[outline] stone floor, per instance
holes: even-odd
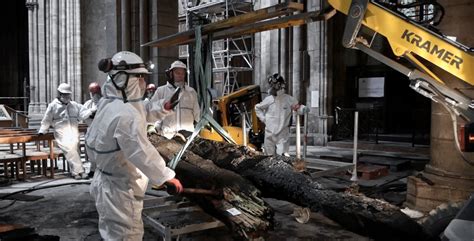
[[[34,228],[38,234],[59,236],[61,240],[88,240],[92,241],[101,240],[97,227],[98,215],[88,189],[90,180],[77,181],[60,174],[53,180],[40,178],[33,178],[23,182],[17,182],[5,185],[0,180],[0,194],[35,188],[39,188],[49,185],[65,185],[52,188],[37,190],[26,195],[44,196],[36,201],[13,201],[0,199],[0,232],[3,224],[18,224]],[[273,199],[265,199],[274,208],[276,227],[266,235],[265,240],[371,240],[346,230],[320,214],[312,213],[309,222],[305,224],[298,223],[291,215],[296,205],[287,202]],[[179,236],[179,240],[232,240],[229,230],[226,227],[192,233]],[[343,145],[342,146],[332,147],[322,147],[308,146],[308,157],[319,157],[328,153],[342,156],[339,160],[351,162],[353,150]],[[144,240],[162,240],[161,234],[151,227],[146,225],[145,230]],[[404,155],[420,155],[424,158],[426,149],[408,148],[402,147]],[[290,154],[295,156],[295,147],[291,145]],[[378,151],[401,151],[397,149],[389,150],[384,149]],[[378,182],[385,182],[381,178]],[[387,145],[379,145],[383,148]],[[344,183],[339,183],[343,187]],[[371,147],[369,149],[375,150]]]
[[[95,206],[88,191],[88,181],[79,181],[59,176],[56,180],[38,179],[31,181],[0,187],[0,193],[9,193],[34,187],[43,187],[47,185],[65,184],[62,186],[34,191],[26,194],[45,197],[34,201],[17,201],[13,204],[11,200],[0,200],[0,224],[19,224],[36,228],[36,232],[41,235],[52,235],[59,236],[61,240],[86,240],[90,241],[101,240],[97,227],[98,217]],[[309,222],[305,224],[298,223],[291,215],[295,206],[290,203],[273,199],[266,200],[275,210],[276,227],[266,235],[265,240],[369,240],[369,239],[345,230],[330,220],[316,213],[312,213]],[[229,232],[225,227],[216,229],[181,235],[178,240],[232,240]],[[160,234],[151,227],[146,226],[144,240],[162,240]]]

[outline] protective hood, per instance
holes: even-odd
[[[97,104],[102,96],[101,95],[100,93],[90,93],[90,97],[93,102]]]
[[[267,94],[269,95],[276,96],[277,94],[277,90],[271,87],[267,90]]]
[[[279,96],[283,96],[281,95],[285,94],[285,90],[283,89],[279,89],[281,90],[277,90],[276,95]]]
[[[185,85],[185,81],[175,81],[174,83],[176,87],[183,88]]]
[[[61,103],[65,105],[69,104],[70,103],[72,99],[71,94],[66,94],[60,93],[59,97],[58,98]]]
[[[128,84],[125,90],[125,94],[127,95],[127,101],[140,111],[144,113],[144,110],[142,102],[142,96],[144,95],[145,89],[141,89],[139,83],[139,79],[133,76],[129,76]],[[102,89],[103,98],[99,104],[98,111],[108,104],[115,100],[119,100],[123,102],[124,98],[121,91],[116,88],[112,82],[110,75],[109,75]],[[125,85],[127,75],[124,73],[115,77],[115,84],[120,87]]]

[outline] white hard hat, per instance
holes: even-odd
[[[69,84],[65,83],[61,83],[58,87],[58,89],[57,87],[58,92],[65,94],[72,94],[71,86]]]
[[[115,73],[121,71],[122,71],[129,73],[139,73],[148,74],[150,73],[146,67],[141,57],[136,54],[132,52],[126,51],[122,51],[117,53],[112,57],[112,72]]]
[[[180,68],[187,69],[186,63],[185,65],[183,62],[182,62],[178,60],[175,61],[171,64],[170,69],[171,70],[175,68]]]

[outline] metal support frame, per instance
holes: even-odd
[[[196,126],[194,131],[185,144],[180,150],[173,158],[170,162],[169,165],[170,168],[175,169],[179,161],[186,150],[191,143],[194,139],[200,132],[201,129],[208,124],[214,129],[228,142],[233,144],[237,144],[236,143],[230,136],[213,118],[208,112],[206,112]]]
[[[161,213],[166,212],[182,210],[189,211],[202,211],[201,209],[194,204],[186,200],[180,200],[173,196],[167,196],[165,197],[156,197],[149,199],[144,200],[144,206],[142,214],[144,222],[149,225],[160,233],[165,241],[171,241],[173,237],[178,237],[183,234],[215,228],[225,226],[222,222],[213,218],[211,218],[212,221],[196,223],[186,225],[179,227],[171,227],[164,224],[159,221],[159,217]],[[203,212],[203,215],[208,215],[206,214]]]
[[[240,87],[237,78],[239,72],[253,70],[253,39],[249,36],[239,36],[241,37],[229,38],[214,41],[212,54],[213,64],[213,73],[223,73],[224,75],[223,83],[221,93],[224,95],[231,93]],[[243,1],[225,0],[223,1],[216,1],[186,8],[186,26],[189,26],[189,14],[198,14],[206,17],[214,21],[225,19],[246,12],[243,8],[253,7],[253,1]],[[232,66],[232,60],[234,58],[241,59],[243,66]],[[246,42],[250,41],[250,45],[251,46]]]

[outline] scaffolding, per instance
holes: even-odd
[[[226,95],[235,91],[240,87],[239,80],[239,74],[245,71],[249,72],[253,70],[254,57],[253,52],[253,35],[246,35],[232,38],[227,38],[214,41],[212,45],[213,73],[213,88],[217,90],[217,95]],[[180,16],[180,31],[184,31],[194,28],[195,24],[191,19],[196,19],[206,20],[210,22],[214,22],[236,16],[253,10],[253,1],[234,0],[208,1],[202,1],[198,4],[195,4],[196,1],[189,1],[185,0],[180,2],[184,10]],[[180,46],[180,58],[189,60],[188,46]]]

